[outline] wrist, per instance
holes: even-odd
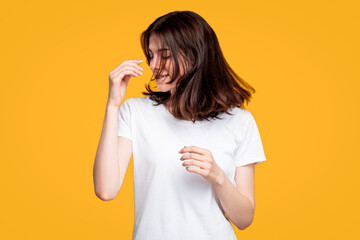
[[[119,106],[108,104],[106,106],[106,111],[118,111],[119,110]]]
[[[225,172],[221,171],[215,180],[214,185],[221,186],[223,186],[225,182],[227,176],[226,176]]]

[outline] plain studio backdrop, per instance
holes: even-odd
[[[241,77],[255,88],[256,92],[247,108],[254,116],[259,128],[267,161],[255,167],[255,199],[256,205],[254,221],[245,231],[235,230],[238,239],[358,239],[359,185],[359,115],[359,8],[358,1],[287,1],[283,0],[213,1],[66,1],[19,1],[2,3],[0,10],[1,43],[0,60],[0,115],[0,176],[1,198],[0,230],[2,239],[131,239],[134,221],[132,158],[123,185],[116,199],[104,202],[95,196],[93,184],[93,165],[103,123],[108,92],[108,74],[123,61],[129,59],[145,59],[140,46],[139,34],[159,16],[175,10],[191,10],[201,15],[214,29],[228,63]],[[151,78],[151,71],[144,61],[144,75],[130,80],[125,99],[143,96],[144,86]]]

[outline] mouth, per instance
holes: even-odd
[[[155,78],[157,82],[160,82],[165,80],[169,75],[168,74],[166,75],[157,75]]]

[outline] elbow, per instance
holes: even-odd
[[[115,197],[111,195],[105,194],[96,194],[96,196],[100,199],[104,201],[109,201],[114,199]]]
[[[104,187],[99,184],[96,184],[96,181],[94,184],[94,191],[96,196],[100,199],[104,201],[109,201],[115,199],[117,195],[120,190],[120,188],[112,189],[108,187]]]
[[[242,225],[237,225],[237,228],[240,230],[244,230],[249,227],[252,223],[251,221],[250,223]]]
[[[95,191],[95,195],[100,199],[104,201],[108,201],[112,200],[116,198],[117,194],[113,194],[106,192],[102,192],[100,193]]]
[[[237,224],[236,223],[236,227],[240,230],[244,230],[250,226],[252,224],[254,215],[252,215],[252,216],[247,219],[248,220],[243,220],[243,221]]]

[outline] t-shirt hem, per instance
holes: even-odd
[[[241,162],[236,162],[236,167],[243,166],[251,163],[255,163],[256,166],[258,163],[266,161],[266,159],[264,155],[260,155],[262,156],[258,156],[246,159],[245,161],[243,160],[239,161]]]
[[[122,133],[118,133],[118,136],[121,136],[126,138],[130,140],[132,140],[132,137],[130,135]]]

